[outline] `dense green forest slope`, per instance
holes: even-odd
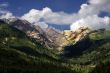
[[[65,60],[69,59],[69,62],[72,64],[77,64],[80,70],[81,69],[86,71],[83,73],[87,73],[93,69],[94,69],[93,73],[95,72],[96,73],[101,73],[101,72],[94,71],[97,69],[98,71],[102,71],[102,73],[108,73],[110,73],[105,71],[108,69],[109,67],[110,69],[110,66],[108,65],[107,65],[104,63],[109,62],[110,62],[110,31],[105,29],[101,29],[93,31],[92,31],[85,37],[86,38],[82,40],[73,45],[67,46],[65,48],[63,55],[62,55]],[[103,68],[101,65],[103,62],[105,65],[104,66]],[[96,67],[99,67],[100,66],[102,67],[98,68]],[[106,65],[107,67],[107,68],[106,70]],[[86,70],[85,68],[86,66]],[[65,57],[67,58],[64,58]],[[101,68],[103,69],[100,69]]]

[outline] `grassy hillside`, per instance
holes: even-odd
[[[52,51],[47,49],[41,45],[40,44],[40,43],[35,42],[31,39],[26,36],[22,31],[17,30],[17,29],[10,26],[2,21],[0,21],[0,73],[16,73],[14,72],[19,73],[77,73],[68,68],[64,66],[59,62],[58,63],[58,59],[56,55]]]

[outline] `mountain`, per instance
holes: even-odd
[[[52,43],[52,41],[46,36],[48,36],[44,31],[43,29],[36,25],[33,25],[27,21],[25,20],[17,19],[14,21],[9,22],[10,25],[22,31],[28,35],[26,36],[30,36],[29,37],[37,42],[41,43],[42,44],[46,47],[49,48],[54,48],[56,45]]]
[[[54,42],[55,46],[54,48],[55,48],[59,51],[63,50],[63,47],[68,44],[69,41],[65,38],[65,35],[62,35],[64,34],[60,32],[55,30],[52,28],[49,28],[45,29],[45,32],[47,36],[47,39],[48,37],[50,41],[51,40],[53,44]]]
[[[84,39],[88,34],[90,31],[88,28],[82,28],[82,27],[76,30],[77,31],[68,30],[64,30],[63,35],[64,33],[64,35],[69,42],[71,45],[71,43],[75,43],[79,42],[79,41]]]
[[[110,73],[110,62],[109,61],[107,62],[102,63],[102,62],[97,65],[95,69],[92,69],[94,70],[89,73]]]
[[[22,31],[26,32],[30,30],[31,30],[35,29],[31,26],[31,23],[27,22],[29,21],[17,19],[15,20],[10,22],[9,24],[14,27]]]
[[[110,42],[109,38],[110,40],[109,36],[110,37],[109,33],[110,35],[110,31],[105,29],[100,29],[98,30],[90,31],[84,36],[86,37],[81,37],[82,39],[78,41],[77,42],[77,43],[72,42],[74,43],[69,46],[66,46],[65,49],[65,51],[69,51],[70,52],[64,54],[67,54],[69,56],[70,54],[70,56],[74,55],[72,56],[76,55],[77,56],[79,54],[83,55],[81,54],[86,54],[86,53],[90,54],[90,51],[93,52],[93,50],[98,50],[99,47],[100,49],[99,51],[101,51],[101,50],[100,46],[101,47],[105,46],[106,49],[107,47],[109,51],[108,45]],[[83,32],[82,34],[84,35]]]
[[[66,73],[74,73],[72,72],[76,73],[77,72],[73,71],[65,66],[61,64],[57,57],[52,51],[47,49],[40,44],[39,42],[35,42],[23,32],[8,24],[1,20],[0,21],[0,73],[16,73],[14,72],[19,73],[63,73],[61,72]]]
[[[0,20],[0,71],[4,73],[12,73],[16,72],[27,73],[27,72],[32,73],[75,73],[99,73],[100,70],[98,69],[102,69],[102,73],[106,73],[107,70],[108,72],[109,66],[106,64],[109,64],[110,60],[110,30],[105,29],[91,30],[88,28],[86,28],[82,27],[75,31],[70,30],[66,30],[62,32],[56,31],[55,29],[51,28],[49,28],[43,29],[38,26],[32,24],[25,20],[17,19],[15,21],[15,19],[12,21],[4,20]],[[2,71],[6,70],[5,71],[5,72]],[[104,65],[104,69],[103,67]]]
[[[68,41],[66,39],[65,37],[62,33],[55,30],[51,28],[42,29],[41,27],[37,25],[33,25],[27,21],[25,20],[17,19],[13,19],[13,21],[5,20],[4,21],[8,23],[12,26],[22,31],[28,35],[26,36],[30,36],[29,37],[37,42],[41,43],[42,44],[46,47],[51,49],[55,48],[53,49],[61,51],[59,50],[62,49],[63,46],[67,44],[63,43]]]
[[[81,40],[74,44],[69,45],[71,46],[66,46],[63,54],[62,55],[63,59],[67,60],[68,58],[71,64],[75,63],[73,64],[79,64],[79,66],[80,69],[83,69],[86,67],[87,69],[89,69],[83,73],[88,73],[88,70],[90,71],[95,68],[97,68],[97,64],[98,66],[99,67],[101,63],[105,63],[107,60],[109,63],[110,59],[110,30],[103,29],[99,29],[99,30],[90,31],[86,36],[85,38]],[[103,71],[107,70],[105,68],[107,67],[103,68],[106,70],[102,70],[102,73],[107,73]],[[83,66],[85,67],[83,68],[83,67],[80,67],[80,65]],[[93,73],[96,71],[94,70],[92,73]],[[97,73],[99,73],[98,71]],[[109,69],[109,66],[108,67]]]

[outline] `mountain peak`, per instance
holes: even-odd
[[[90,31],[88,28],[84,28],[82,27],[74,31],[72,30],[65,30],[63,33],[68,41],[72,42],[74,42],[72,41],[77,42],[84,38]]]

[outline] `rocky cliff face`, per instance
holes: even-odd
[[[55,47],[56,45],[57,50],[62,50],[62,49],[66,44],[67,46],[68,40],[64,37],[66,36],[62,34],[62,33],[55,30],[51,28],[47,28],[45,31],[45,32],[47,36],[48,39],[49,37],[49,39],[53,44],[54,42]]]
[[[12,26],[24,32],[26,32],[30,30],[33,30],[34,29],[31,24],[32,23],[27,22],[29,21],[23,20],[17,19],[17,20],[10,22],[11,26]]]
[[[57,32],[57,31],[51,28],[47,28],[45,31],[45,33],[47,37],[51,42],[52,43],[56,46],[56,49],[60,51],[63,50],[64,47],[70,45],[70,44],[74,44],[82,40],[87,36],[90,31],[88,28],[84,28],[82,27],[77,30],[76,31],[66,30],[62,33],[61,32]]]
[[[85,36],[91,31],[87,28],[84,28],[83,27],[79,28],[79,29],[75,31],[69,30],[65,30],[63,33],[68,41],[70,42],[68,43],[77,42],[85,38]]]
[[[50,39],[51,38],[48,38],[45,32],[38,26],[34,26],[34,30],[30,31],[27,31],[26,34],[31,38],[43,45],[48,48],[52,48],[56,46],[55,45]]]
[[[28,36],[35,41],[43,45],[48,48],[50,48],[54,47],[54,45],[49,39],[48,37],[47,39],[47,36],[42,28],[38,27],[40,26],[33,25],[27,21],[26,20],[22,20],[18,19],[18,20],[11,22],[10,21],[10,25],[26,33],[27,35]]]
[[[53,29],[54,28],[49,28],[43,29],[38,26],[34,25],[33,25],[27,21],[25,20],[17,19],[12,20],[14,21],[5,20],[5,22],[7,22],[12,26],[26,33],[28,37],[29,36],[32,40],[33,39],[43,45],[48,48],[55,48],[55,49],[60,51],[63,50],[63,47],[67,46],[67,45],[75,43],[83,39],[84,39],[85,36],[89,33],[89,29],[87,28],[82,28],[84,27],[77,29],[79,30],[74,31],[70,30],[66,30],[62,33],[63,32],[59,32]]]

